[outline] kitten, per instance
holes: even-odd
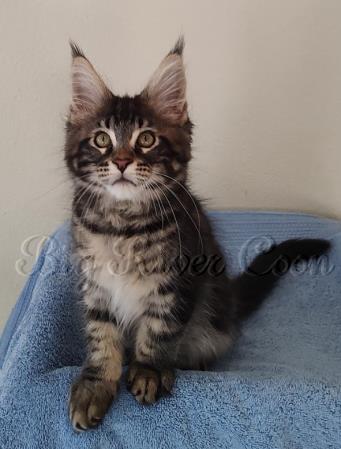
[[[191,193],[187,184],[187,170],[191,155],[192,125],[187,111],[185,74],[182,55],[184,43],[181,38],[157,69],[144,90],[134,97],[114,95],[106,86],[89,61],[77,46],[72,44],[72,80],[73,96],[66,131],[65,159],[74,182],[74,193],[72,222],[73,254],[80,271],[81,293],[85,309],[88,355],[80,376],[72,386],[69,404],[70,418],[75,430],[86,430],[100,423],[117,392],[125,357],[130,354],[127,381],[128,388],[139,402],[149,404],[155,402],[159,396],[171,392],[174,381],[174,369],[204,369],[230,348],[238,332],[240,321],[256,309],[274,286],[278,278],[272,268],[283,255],[291,260],[298,254],[307,257],[324,253],[328,248],[328,243],[321,240],[288,241],[257,257],[247,272],[232,280],[226,274],[223,255],[213,235],[211,226],[197,198]]]

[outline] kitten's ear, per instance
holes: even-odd
[[[163,118],[175,124],[183,124],[188,120],[186,97],[186,83],[185,70],[182,56],[184,45],[184,38],[180,37],[175,46],[163,60],[148,82],[147,87],[143,90],[142,95],[150,106]]]
[[[90,115],[94,114],[102,108],[105,103],[112,95],[110,91],[105,84],[94,68],[77,45],[70,41],[70,43],[72,54],[72,101],[70,109],[70,121],[73,123],[79,123]]]

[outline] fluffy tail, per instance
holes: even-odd
[[[257,256],[245,272],[238,276],[234,281],[235,294],[238,301],[238,314],[240,319],[245,319],[260,306],[269,293],[273,290],[281,276],[298,260],[309,260],[317,258],[328,252],[330,245],[329,241],[321,239],[292,239],[271,247],[270,250]]]

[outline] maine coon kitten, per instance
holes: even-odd
[[[88,355],[80,376],[72,386],[69,404],[70,418],[75,430],[84,430],[98,425],[116,395],[125,357],[129,356],[127,386],[139,403],[153,403],[160,395],[171,392],[174,382],[174,368],[203,369],[231,347],[238,330],[241,319],[249,315],[272,289],[278,277],[271,268],[284,256],[292,260],[297,255],[308,257],[321,254],[327,250],[329,243],[318,240],[288,241],[257,257],[247,272],[232,280],[225,272],[224,260],[201,204],[191,193],[187,184],[187,169],[191,154],[192,125],[187,112],[185,75],[182,56],[184,42],[180,39],[172,50],[164,59],[141,94],[132,97],[115,95],[106,86],[89,61],[76,45],[72,45],[72,77],[73,97],[67,124],[65,158],[74,182],[72,229],[75,258],[80,270],[82,299],[85,306]]]

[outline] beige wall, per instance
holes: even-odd
[[[68,185],[62,158],[63,134],[63,114],[67,111],[70,89],[69,75],[70,57],[68,43],[69,36],[78,42],[116,92],[137,92],[180,33],[185,32],[187,44],[185,55],[188,69],[189,97],[193,119],[196,124],[193,169],[193,185],[202,196],[211,198],[211,208],[249,208],[298,210],[341,217],[341,50],[341,2],[337,0],[217,0],[213,1],[183,0],[154,1],[74,0],[1,0],[0,5],[0,42],[1,212],[1,299],[0,324],[4,322],[25,279],[15,271],[15,262],[23,256],[20,246],[27,237],[48,234],[69,215]],[[37,246],[38,237],[33,240],[31,251]],[[33,257],[24,256],[30,266]]]

